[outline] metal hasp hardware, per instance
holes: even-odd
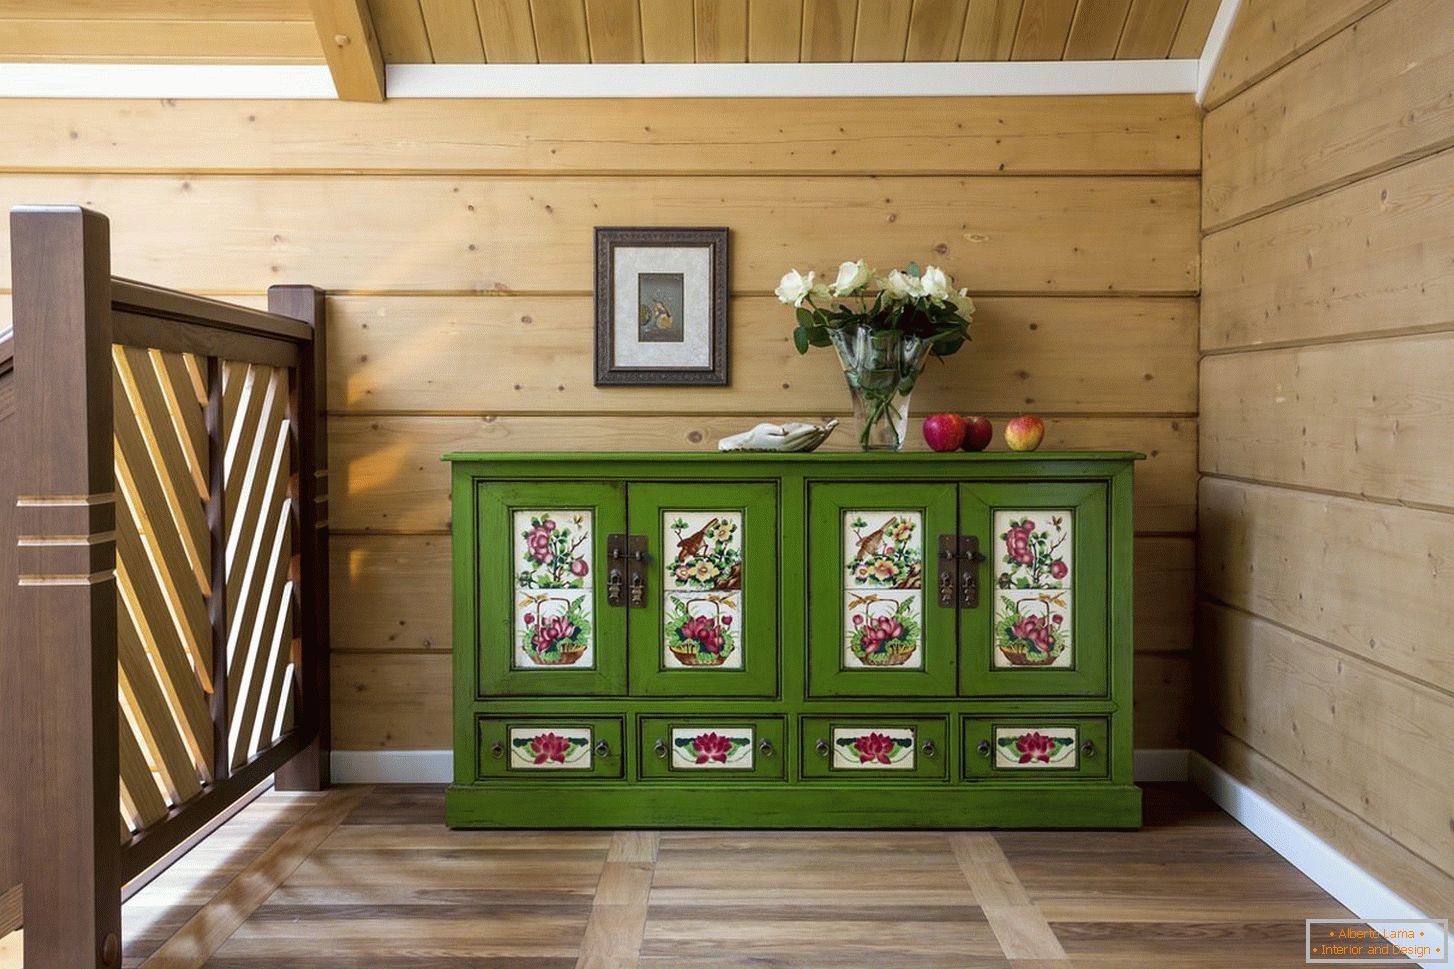
[[[980,591],[978,563],[985,561],[985,557],[979,551],[979,537],[971,535],[959,536],[959,588],[960,592],[959,601],[960,608],[977,608],[980,600]]]
[[[643,608],[646,604],[646,566],[648,558],[646,536],[638,535],[628,535],[629,608]]]
[[[958,560],[960,537],[953,535],[940,535],[938,539],[938,557],[939,561],[938,582],[938,602],[941,607],[954,608],[958,583]]]
[[[624,596],[627,536],[622,533],[613,533],[608,535],[606,545],[608,565],[607,590],[607,605],[617,607],[624,605]]]

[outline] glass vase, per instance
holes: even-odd
[[[839,355],[851,397],[860,446],[863,451],[896,451],[902,448],[906,439],[911,394],[928,356],[929,343],[899,330],[875,330],[866,326],[856,325],[830,331],[830,337]]]

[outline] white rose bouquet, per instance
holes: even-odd
[[[956,353],[968,339],[974,304],[963,287],[957,290],[943,270],[932,265],[922,269],[914,263],[880,276],[861,259],[842,263],[832,284],[821,283],[813,271],[803,275],[794,269],[785,274],[775,292],[781,302],[795,307],[797,324],[792,335],[799,354],[814,346],[833,346],[838,351],[852,396],[863,450],[901,448],[907,423],[908,400],[928,355],[943,357]]]

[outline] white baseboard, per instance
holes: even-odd
[[[331,755],[331,778],[337,783],[446,784],[452,780],[453,770],[452,753],[448,750],[383,750],[379,751],[334,751]],[[1184,749],[1149,749],[1135,751],[1135,779],[1142,783],[1185,781],[1188,776],[1188,751]]]
[[[1189,779],[1221,808],[1339,902],[1361,919],[1427,919],[1426,915],[1324,841],[1277,805],[1194,750],[1189,757]],[[1439,962],[1419,962],[1420,966],[1437,966],[1447,968],[1450,964],[1447,958]]]

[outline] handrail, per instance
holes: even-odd
[[[111,301],[114,309],[205,327],[258,336],[278,338],[300,343],[311,342],[314,337],[313,328],[294,319],[268,312],[118,277],[111,277]]]

